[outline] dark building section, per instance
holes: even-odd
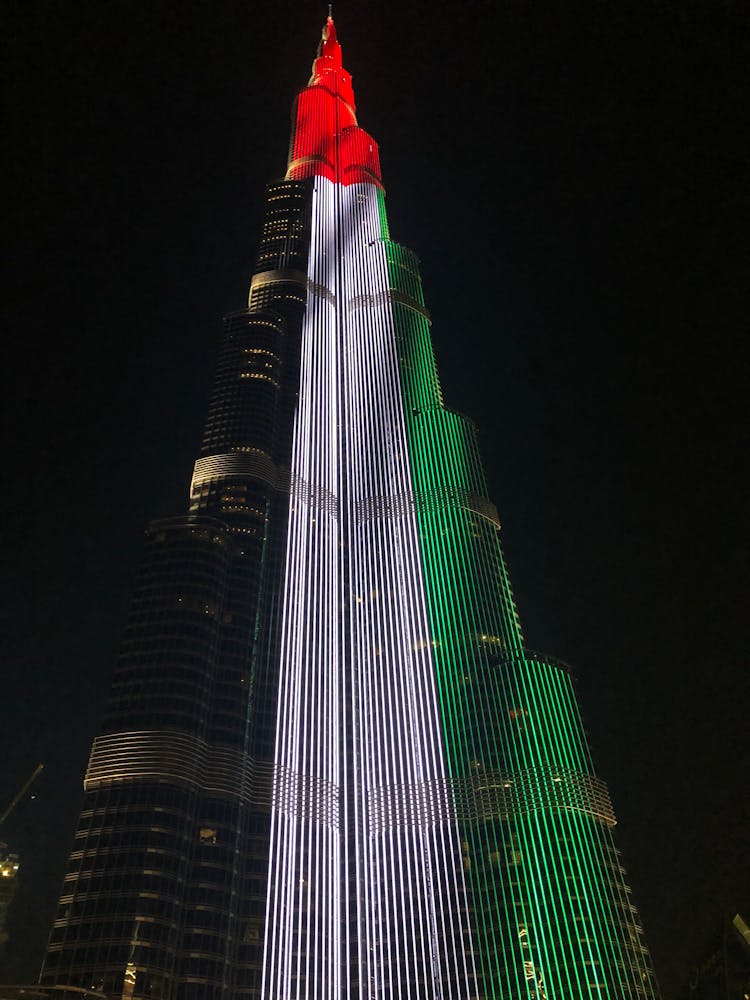
[[[150,524],[101,733],[94,742],[85,781],[85,798],[40,981],[42,985],[99,990],[111,997],[160,999],[258,996],[266,888],[281,592],[287,524],[292,423],[299,382],[300,325],[305,303],[310,204],[309,183],[281,181],[268,187],[266,217],[247,309],[226,317],[201,451],[193,473],[188,514]]]
[[[747,1000],[750,996],[750,927],[742,915],[738,913],[723,920],[712,947],[700,965],[695,968],[684,991],[681,995],[681,1000]]]
[[[0,841],[0,959],[3,955],[8,941],[8,932],[6,928],[8,912],[14,897],[18,884],[18,873],[20,865],[20,860],[18,855],[8,850],[8,845]]]
[[[7,843],[0,841],[0,961],[12,950],[13,942],[9,946],[10,934],[7,928],[8,913],[19,885],[19,870],[21,866],[21,861],[19,855],[11,849]],[[0,828],[14,811],[44,769],[44,765],[40,763],[34,769],[13,798],[0,815]]]
[[[69,987],[47,987],[36,985],[0,985],[0,1000],[108,1000],[102,994],[92,991]]]

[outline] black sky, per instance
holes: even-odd
[[[360,122],[380,143],[392,235],[419,253],[446,402],[477,420],[528,645],[573,663],[600,774],[608,780],[620,822],[620,841],[667,1000],[710,945],[723,911],[749,910],[746,619],[748,398],[747,214],[748,7],[744,2],[465,2],[448,5],[406,0],[400,4],[337,3],[335,13],[346,64],[354,76]],[[3,552],[5,567],[0,802],[6,804],[39,759],[47,771],[0,833],[24,859],[3,980],[30,980],[38,969],[80,800],[81,776],[108,686],[145,522],[183,511],[206,404],[222,314],[243,306],[259,227],[264,183],[284,172],[292,94],[305,84],[326,6],[312,2],[101,3],[15,2],[7,5],[5,79],[10,130],[5,215],[11,221],[4,349]]]

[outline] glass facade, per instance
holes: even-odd
[[[267,188],[265,218],[247,309],[228,315],[187,515],[150,524],[102,731],[95,740],[85,781],[86,796],[40,983],[100,991],[110,997],[170,1000],[343,998],[501,1000],[654,1000],[659,994],[613,834],[615,820],[606,785],[594,772],[568,666],[525,648],[473,425],[443,405],[416,256],[390,239],[376,141],[357,125],[352,85],[329,17],[310,82],[297,99],[287,175]]]
[[[226,317],[201,451],[194,470],[187,515],[150,524],[101,731],[94,743],[85,780],[85,798],[40,982],[103,991],[108,997],[258,997],[265,906],[278,669],[279,618],[289,501],[289,454],[299,378],[299,333],[306,288],[293,275],[305,267],[309,240],[309,184],[282,181],[268,186],[266,218],[248,308]]]

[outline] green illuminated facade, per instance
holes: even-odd
[[[426,316],[413,307],[424,304],[415,256],[403,247],[390,243],[388,257],[405,413],[434,651],[451,788],[462,839],[463,864],[468,882],[479,996],[488,998],[655,998],[659,995],[642,929],[614,839],[615,820],[606,785],[595,775],[569,667],[526,650],[500,543],[498,514],[489,498],[474,425],[467,418],[444,407]]]

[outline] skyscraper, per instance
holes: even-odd
[[[264,227],[246,309],[227,316],[203,443],[191,482],[189,514],[151,524],[102,731],[94,742],[85,781],[86,797],[41,980],[92,989],[124,998],[476,998],[654,998],[658,993],[613,836],[614,818],[606,787],[593,770],[568,667],[525,648],[499,541],[499,515],[489,498],[472,422],[443,406],[415,255],[390,239],[376,141],[357,125],[351,79],[329,17],[309,84],[297,97],[286,177],[268,186]]]

